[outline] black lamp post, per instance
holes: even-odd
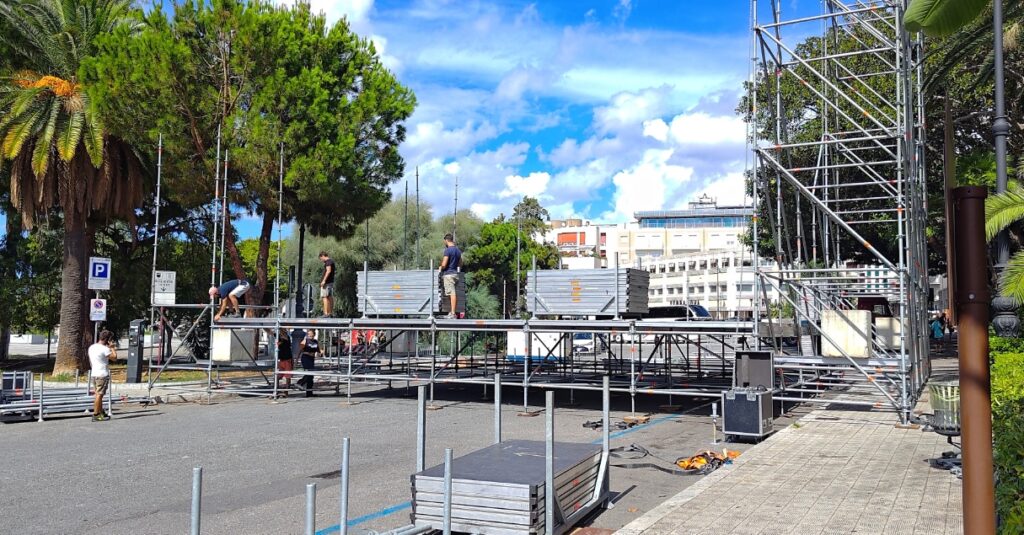
[[[996,193],[1004,193],[1007,189],[1007,139],[1010,127],[1005,108],[1005,88],[1004,69],[1002,0],[994,0],[993,5],[995,100],[995,117],[992,126],[995,142],[997,172]],[[1018,337],[1020,328],[1020,322],[1016,314],[1016,302],[1009,297],[997,296],[992,301],[993,316],[992,324],[998,336]],[[1009,243],[1007,231],[1003,230],[996,238],[996,271],[1003,272],[1009,260]]]

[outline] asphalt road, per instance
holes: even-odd
[[[351,437],[351,516],[354,532],[395,528],[409,523],[410,477],[415,468],[416,398],[404,397],[405,389],[387,391],[362,387],[350,406],[342,397],[293,398],[280,402],[249,398],[217,397],[212,405],[184,403],[127,409],[110,422],[94,423],[85,417],[0,425],[0,448],[5,458],[0,477],[0,533],[153,534],[187,533],[192,467],[204,467],[202,526],[204,533],[288,534],[303,531],[305,483],[318,483],[317,530],[329,534],[338,523],[338,479],[314,477],[338,470],[342,436]],[[649,457],[640,461],[669,466],[678,457],[711,447],[712,427],[707,403],[693,400],[673,414],[657,412],[666,398],[639,398],[637,413],[654,412],[649,424],[613,433],[612,447],[639,444],[665,460]],[[437,386],[437,404],[444,408],[428,412],[428,465],[441,463],[444,447],[453,447],[457,457],[490,444],[493,437],[493,406],[480,387]],[[619,528],[701,477],[672,475],[648,468],[612,468],[611,485],[616,505],[592,519],[589,525],[612,529]],[[556,440],[583,442],[600,441],[600,432],[582,427],[583,422],[600,418],[599,393],[576,393],[577,406],[567,406],[568,392],[556,394]],[[504,438],[544,439],[544,417],[519,417],[521,389],[504,390]],[[628,395],[613,396],[613,420],[629,415]],[[542,393],[531,392],[532,410],[543,405]],[[613,459],[613,463],[638,462]]]

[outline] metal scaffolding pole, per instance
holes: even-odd
[[[923,156],[924,121],[921,91],[921,43],[902,30],[903,0],[822,0],[822,12],[812,15],[805,12],[786,18],[787,3],[773,0],[763,5],[751,0],[750,147],[754,158],[751,171],[755,213],[753,225],[757,301],[765,288],[772,288],[791,310],[789,319],[772,317],[769,326],[791,320],[798,333],[806,322],[821,339],[832,339],[818,323],[827,314],[841,318],[864,345],[869,359],[884,359],[893,365],[886,368],[885,385],[875,382],[877,375],[860,357],[833,358],[817,356],[832,370],[849,370],[868,381],[884,403],[891,403],[905,423],[927,376],[926,310],[928,289]],[[857,309],[857,298],[886,298],[893,310],[894,333],[882,342],[873,327],[867,330],[854,326],[841,310]],[[774,220],[769,224],[779,266],[766,265],[759,259],[760,217],[767,213]],[[811,254],[804,254],[805,240],[801,220],[786,220],[794,214],[811,220]],[[803,126],[814,129],[817,140],[786,139]],[[755,341],[761,343],[758,333],[762,303],[754,305]],[[889,237],[884,247],[874,245],[867,236]],[[848,269],[853,261],[866,265]]]

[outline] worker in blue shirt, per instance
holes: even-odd
[[[214,321],[219,321],[224,314],[229,303],[233,309],[233,313],[240,316],[241,312],[238,299],[247,293],[251,288],[250,283],[244,279],[236,279],[224,282],[220,287],[212,286],[209,290],[209,294],[211,298],[221,297],[221,303],[218,313],[214,316]]]

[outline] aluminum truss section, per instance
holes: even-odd
[[[902,30],[906,0],[822,0],[819,12],[787,12],[792,4],[779,0],[751,0],[752,21],[749,140],[753,154],[755,237],[771,236],[773,250],[761,250],[755,239],[755,255],[776,257],[779,267],[757,265],[758,295],[769,289],[780,292],[791,320],[808,338],[829,339],[829,333],[823,332],[821,318],[824,311],[856,308],[858,299],[884,297],[892,304],[899,330],[897,343],[881,343],[875,330],[853,329],[871,351],[866,360],[846,355],[840,359],[805,354],[791,360],[790,366],[864,378],[866,390],[897,410],[905,422],[928,375],[926,211],[924,189],[923,112],[918,65],[922,43]],[[871,265],[850,268],[852,260]]]

